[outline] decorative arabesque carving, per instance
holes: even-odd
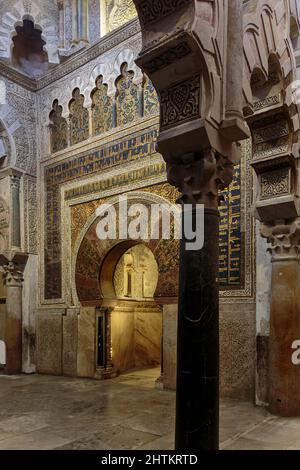
[[[112,99],[107,94],[108,85],[103,83],[103,78],[101,75],[96,81],[96,87],[92,94],[92,109],[93,131],[93,135],[98,135],[108,131],[113,127],[113,104]]]
[[[260,175],[260,199],[269,199],[274,198],[285,195],[290,194],[291,190],[291,168],[285,167],[283,168],[275,169]]]
[[[286,81],[282,75],[279,61],[271,54],[268,59],[269,70],[266,77],[261,70],[255,69],[252,74],[251,83],[255,113],[249,119],[249,124],[251,128],[253,146],[252,165],[257,175],[257,183],[255,198],[256,217],[263,222],[269,223],[280,220],[290,220],[297,217],[299,212],[299,206],[298,199],[295,195],[296,188],[295,181],[296,168],[295,155],[297,154],[294,121],[288,113],[283,100]]]
[[[171,126],[194,119],[199,118],[200,110],[200,99],[201,95],[200,80],[200,76],[198,74],[193,78],[174,85],[167,89],[162,91],[160,96],[161,108],[161,129],[163,130]]]
[[[55,100],[53,104],[53,108],[51,112],[49,117],[51,122],[50,127],[50,132],[51,154],[64,149],[68,146],[68,127],[66,119],[62,117],[62,106],[58,105],[58,100]]]
[[[152,83],[149,78],[145,75],[144,87],[143,85],[144,97],[144,116],[149,116],[160,113],[159,112],[159,102],[157,94],[155,89]]]
[[[163,52],[158,56],[151,60],[145,64],[145,68],[150,74],[158,71],[164,68],[185,57],[191,53],[192,51],[187,42],[183,42],[178,44],[174,47],[167,50]]]
[[[117,126],[123,126],[129,124],[136,120],[139,116],[139,94],[138,87],[133,82],[134,73],[132,71],[128,71],[128,67],[127,63],[124,63],[121,68],[121,77],[117,80],[116,84],[117,90],[116,100],[117,116]]]
[[[137,16],[135,6],[132,0],[106,0],[106,13],[107,23],[106,27],[108,32],[112,31],[121,26],[127,22],[131,20]]]
[[[264,159],[264,158],[285,153],[289,151],[291,142],[291,136],[290,127],[286,116],[281,111],[278,114],[269,116],[269,115],[263,117],[255,121],[252,125],[253,147],[253,159]]]
[[[190,0],[143,0],[140,4],[140,18],[143,24],[148,24],[161,19],[168,15],[172,14],[181,7],[189,3]]]
[[[71,145],[76,144],[85,140],[89,137],[89,114],[88,110],[84,106],[84,96],[80,94],[80,91],[77,87],[73,92],[73,98],[70,103],[70,135]]]

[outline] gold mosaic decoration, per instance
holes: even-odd
[[[159,102],[157,94],[155,89],[152,83],[148,77],[145,78],[144,87],[144,116],[149,116],[160,113],[159,112]]]
[[[68,146],[68,127],[66,119],[62,117],[62,106],[58,105],[58,100],[55,100],[53,104],[53,108],[51,112],[49,117],[51,122],[50,127],[50,132],[51,152],[54,153],[58,151],[62,150]]]
[[[89,114],[88,110],[84,106],[84,96],[80,94],[78,87],[73,93],[73,98],[70,103],[70,123],[71,145],[76,144],[85,140],[89,137]]]
[[[106,0],[106,19],[107,17],[106,26],[107,32],[110,32],[121,26],[131,20],[137,16],[136,8],[132,0]]]
[[[108,131],[113,127],[113,105],[112,100],[107,94],[107,90],[108,86],[103,83],[103,78],[101,75],[96,81],[96,87],[92,94],[92,110],[93,132],[94,135],[98,135]]]
[[[139,116],[139,103],[138,88],[133,82],[134,73],[132,71],[128,71],[128,67],[125,62],[121,68],[121,76],[117,82],[117,94],[116,98],[117,116],[117,126],[123,126],[129,124],[135,121]]]

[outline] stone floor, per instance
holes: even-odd
[[[10,377],[0,375],[0,450],[35,449],[65,449],[104,450],[133,449],[166,450],[172,449],[173,443],[174,413],[174,393],[155,389],[154,382],[158,375],[157,368],[143,371],[132,372],[112,380],[103,382],[85,379],[32,375],[28,376],[23,375]],[[271,416],[262,408],[254,407],[249,403],[232,400],[223,400],[221,406],[221,449],[264,449],[300,449],[300,419],[282,419]]]

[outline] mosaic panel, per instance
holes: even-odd
[[[61,150],[65,149],[68,145],[68,127],[66,119],[62,117],[62,106],[59,105],[57,100],[55,100],[53,105],[53,109],[50,114],[50,122],[51,120],[50,129],[51,152],[54,153]]]
[[[89,151],[60,163],[54,164],[45,169],[46,200],[45,253],[45,299],[61,299],[62,287],[61,242],[61,216],[60,187],[68,182],[99,173],[104,170],[126,162],[142,160],[156,153],[157,125],[143,134],[137,133],[128,139],[106,144],[97,150]],[[245,216],[243,207],[245,203],[245,195],[241,188],[241,180],[247,176],[240,163],[235,169],[233,182],[229,188],[222,192],[223,203],[220,208],[221,217],[220,234],[220,286],[222,290],[242,289],[245,282]],[[120,193],[130,190],[130,184],[139,181],[145,181],[145,187],[141,190],[155,193],[173,202],[178,198],[178,191],[168,184],[158,185],[147,187],[147,180],[156,176],[165,175],[165,163],[148,164],[138,169],[130,169],[120,174],[103,179],[67,190],[65,196],[65,201],[102,191],[106,191],[115,188],[120,188]],[[73,245],[89,217],[94,211],[99,201],[93,201],[72,206],[72,241]]]
[[[70,103],[70,137],[71,145],[76,144],[85,140],[89,137],[89,114],[88,110],[84,106],[84,97],[80,93],[79,89],[75,89],[73,93],[73,98]]]
[[[93,131],[93,135],[98,135],[108,131],[113,127],[113,106],[112,99],[107,96],[107,85],[103,83],[103,77],[99,77],[96,82],[96,88],[92,94],[92,109]]]
[[[223,202],[220,208],[220,235],[219,248],[220,252],[219,259],[219,281],[221,289],[223,288],[242,287],[244,279],[242,267],[243,267],[244,245],[244,239],[241,227],[242,222],[241,205],[242,200],[241,191],[241,163],[234,168],[234,174],[233,181],[229,188],[223,191],[221,195]]]
[[[121,69],[121,76],[117,82],[117,95],[116,99],[117,115],[117,126],[124,126],[131,123],[136,120],[139,116],[139,107],[140,109],[139,100],[139,96],[138,87],[133,83],[133,79],[134,75],[132,71],[127,71],[127,64],[124,64]]]
[[[159,103],[157,94],[155,89],[152,83],[148,77],[146,77],[144,85],[144,116],[150,116],[154,114],[158,114],[159,112]]]
[[[133,0],[106,0],[106,26],[107,32],[110,32],[121,26],[135,17],[137,14]]]
[[[80,177],[86,177],[106,169],[111,168],[119,164],[145,158],[156,152],[157,127],[154,127],[143,134],[137,134],[128,139],[106,144],[96,150],[90,151],[69,159],[61,163],[53,164],[45,169],[46,206],[45,217],[45,299],[57,299],[61,298],[62,289],[61,268],[61,218],[60,185],[64,184]],[[118,185],[119,181],[113,178],[112,185]]]

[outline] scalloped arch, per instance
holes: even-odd
[[[59,63],[58,48],[59,41],[58,32],[58,16],[57,16],[57,24],[55,24],[49,19],[46,10],[44,12],[45,2],[37,2],[36,0],[32,0],[30,13],[25,9],[24,4],[21,0],[19,0],[13,5],[7,6],[6,11],[2,12],[2,17],[0,23],[2,33],[0,37],[0,58],[11,59],[12,38],[14,35],[16,25],[22,25],[24,19],[29,19],[34,22],[35,26],[42,31],[42,36],[46,43],[44,48],[48,55],[49,63],[55,64]],[[59,10],[55,7],[57,11],[57,15]]]

